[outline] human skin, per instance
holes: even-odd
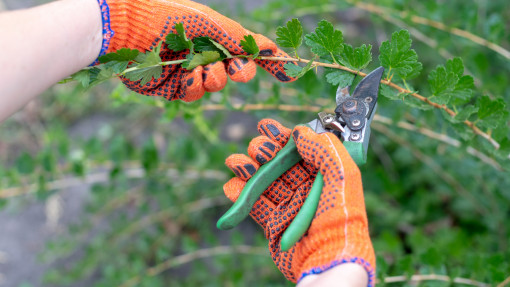
[[[102,41],[102,24],[100,10],[96,0],[63,0],[28,9],[0,13],[0,68],[0,123],[21,108],[32,99],[60,80],[76,72],[92,63],[100,52]]]
[[[1,122],[20,109],[31,100],[46,90],[55,83],[89,65],[95,60],[100,52],[102,43],[102,23],[100,10],[96,0],[62,0],[28,9],[0,13],[0,33],[1,37],[0,48],[0,121]],[[362,266],[352,263],[346,263],[335,267],[320,274],[307,276],[298,283],[296,287],[327,286],[365,287],[368,283],[368,275]]]

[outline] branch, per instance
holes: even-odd
[[[510,52],[501,46],[487,40],[469,32],[458,28],[448,26],[440,22],[413,15],[406,11],[399,11],[388,8],[375,5],[371,3],[365,3],[360,1],[346,0],[346,2],[357,8],[377,15],[390,22],[392,22],[388,15],[392,13],[397,14],[400,18],[409,20],[414,23],[429,26],[455,35],[469,40],[475,43],[488,48],[508,59],[510,59]],[[330,13],[338,9],[337,5],[333,4],[326,4],[322,5],[318,5],[310,7],[305,7],[294,10],[292,14],[293,16],[298,18],[306,15],[324,13]],[[269,16],[273,19],[280,19],[288,16],[279,12],[275,12]]]
[[[237,246],[217,246],[217,247],[201,249],[185,254],[171,258],[153,267],[147,269],[144,275],[137,276],[130,279],[121,284],[120,287],[130,287],[138,284],[143,276],[148,276],[153,277],[171,268],[188,263],[195,260],[210,257],[222,255],[241,254],[255,255],[268,256],[268,250],[264,247],[260,247],[244,245]]]
[[[187,211],[184,213],[180,212],[173,207],[156,212],[142,218],[132,223],[117,234],[111,240],[112,244],[116,244],[126,238],[130,238],[134,234],[153,224],[161,221],[170,217],[180,215],[180,216],[205,209],[226,204],[230,201],[224,196],[216,196],[218,197],[204,198],[185,204],[181,209]]]
[[[408,148],[415,157],[423,163],[427,165],[434,173],[446,183],[452,186],[457,192],[461,196],[469,200],[475,210],[481,215],[488,214],[488,210],[478,202],[480,201],[464,188],[461,183],[457,181],[454,177],[447,172],[438,164],[433,159],[411,145],[411,143],[397,134],[387,127],[376,122],[373,122],[371,126],[374,130],[377,130],[386,136],[400,145],[400,146]]]
[[[415,92],[409,90],[405,88],[401,87],[394,83],[390,80],[386,80],[382,79],[381,83],[393,88],[401,93],[407,94],[435,108],[443,110],[447,112],[450,116],[454,117],[458,114],[444,105],[440,105],[431,101],[427,98]],[[463,123],[473,130],[473,132],[489,141],[495,148],[495,149],[499,149],[500,145],[497,141],[493,139],[490,135],[482,131],[472,122],[466,119]],[[340,69],[364,77],[368,74],[358,71],[357,71],[341,65],[318,62],[314,61],[313,64],[315,66],[319,66]],[[258,57],[262,60],[283,61],[309,63],[311,60],[293,58],[275,57]]]
[[[103,172],[89,173],[82,178],[80,177],[70,177],[47,182],[45,185],[48,190],[58,190],[65,189],[77,186],[88,185],[110,181],[110,172],[108,171]],[[190,179],[204,178],[213,179],[226,179],[226,174],[216,170],[207,170],[203,171],[189,170],[182,174],[177,168],[169,168],[167,171],[167,176],[176,179],[181,179],[185,178]],[[0,190],[0,199],[8,198],[18,196],[31,194],[37,192],[39,187],[38,184],[30,184],[26,186],[12,187]],[[132,167],[124,170],[124,175],[128,178],[145,178],[145,170],[140,167]]]
[[[397,126],[404,129],[417,132],[433,139],[441,141],[457,148],[461,146],[461,142],[444,134],[437,133],[429,129],[421,127],[417,127],[409,123],[400,121],[400,122],[395,123],[390,119],[376,114],[374,117],[374,122],[379,122],[386,125]],[[299,111],[303,112],[319,112],[323,110],[329,111],[318,106],[281,105],[253,104],[248,104],[244,105],[233,105],[234,109],[243,111],[264,110],[271,110],[290,111],[295,112]],[[478,158],[485,163],[490,165],[499,171],[503,170],[500,164],[485,154],[471,147],[467,147],[467,152],[472,155]],[[204,111],[210,111],[227,110],[226,106],[218,104],[213,104],[209,105],[204,105],[199,108]],[[332,112],[331,108],[330,112]]]
[[[127,73],[130,72],[138,70],[162,66],[172,65],[179,64],[183,63],[187,61],[186,59],[181,59],[183,60],[177,60],[161,62],[157,63],[157,64],[145,67],[139,68],[139,66],[132,67],[127,69],[122,72],[117,74],[113,74],[110,78],[113,78],[123,76]],[[63,84],[74,81],[75,80],[71,78],[73,77],[68,77],[58,82],[58,84]],[[89,70],[94,68],[94,66],[90,66],[82,69],[83,70]]]
[[[458,28],[448,26],[440,22],[413,15],[406,11],[398,11],[369,3],[359,2],[361,1],[345,0],[350,4],[358,8],[374,14],[376,14],[384,18],[389,14],[393,13],[396,14],[403,19],[408,19],[416,24],[420,24],[432,27],[455,35],[469,40],[475,43],[488,48],[510,60],[510,52],[502,47],[494,43],[469,32]]]
[[[457,148],[461,147],[461,143],[459,140],[452,138],[445,134],[438,133],[432,130],[422,127],[418,127],[410,123],[402,121],[395,123],[389,118],[376,114],[374,115],[374,121],[387,125],[392,126],[397,126],[404,129],[411,131],[417,132],[432,139],[434,139],[442,142]],[[485,154],[479,151],[472,147],[467,147],[467,152],[472,155],[501,172],[503,169],[500,164]]]
[[[436,281],[441,281],[454,283],[474,286],[483,287],[488,287],[492,284],[481,282],[466,278],[455,277],[453,278],[446,275],[428,274],[424,274],[422,275],[412,275],[410,278],[404,275],[398,276],[393,276],[384,278],[384,283],[410,282]],[[376,283],[379,283],[379,280],[376,280]]]
[[[510,276],[508,277],[504,280],[504,281],[497,285],[497,287],[503,287],[507,286],[510,282]]]

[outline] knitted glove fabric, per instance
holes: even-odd
[[[175,24],[182,22],[188,38],[192,39],[203,36],[207,36],[226,47],[232,55],[246,54],[240,46],[240,41],[247,35],[252,35],[260,48],[260,55],[269,56],[288,57],[286,53],[282,52],[271,40],[259,34],[255,34],[245,29],[238,23],[220,14],[206,6],[187,0],[98,0],[103,14],[104,38],[102,54],[124,48],[137,49],[141,51],[151,50],[170,33],[175,33]],[[125,78],[122,79],[126,86],[141,94],[153,96],[162,96],[169,100],[174,100],[178,99],[189,102],[201,98],[206,91],[212,92],[221,90],[226,84],[228,75],[232,81],[247,82],[255,76],[257,63],[272,75],[282,82],[287,82],[295,80],[285,74],[282,62],[256,60],[245,58],[234,58],[221,63],[215,63],[189,71],[178,65],[164,66],[161,77],[142,86],[139,81],[133,82]],[[165,61],[184,59],[189,51],[175,53],[169,50],[164,44],[160,57]]]
[[[296,283],[307,275],[320,273],[340,264],[350,262],[359,264],[366,269],[369,279],[369,286],[373,286],[375,281],[375,257],[369,234],[360,171],[338,138],[331,133],[317,134],[307,127],[298,126],[291,132],[303,160],[294,166],[272,183],[255,204],[250,215],[264,229],[266,237],[269,241],[269,249],[274,262],[287,279]],[[237,175],[224,185],[224,191],[229,200],[236,201],[247,181],[261,166],[271,160],[288,141],[291,131],[274,120],[264,119],[258,125],[260,136],[252,140],[248,150],[249,156],[238,154],[231,155],[226,160],[226,165]],[[288,252],[280,251],[280,241],[283,233],[300,209],[309,192],[319,169],[324,176],[324,184],[317,211],[307,232]]]

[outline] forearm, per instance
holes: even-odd
[[[0,42],[0,122],[22,107],[29,101],[60,80],[71,74],[92,63],[100,52],[102,40],[102,25],[100,9],[96,0],[63,0],[29,9],[9,12],[0,14],[0,29],[2,36]]]
[[[296,287],[309,287],[313,286],[336,287],[366,287],[368,284],[368,276],[364,268],[360,265],[352,263],[346,263],[334,267],[329,270],[316,275],[309,275],[304,278],[298,283]]]

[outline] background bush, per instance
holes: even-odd
[[[57,233],[39,256],[41,261],[54,268],[46,273],[44,282],[49,286],[87,284],[98,286],[290,286],[279,273],[269,257],[262,231],[249,219],[233,231],[218,231],[214,223],[231,204],[223,197],[222,186],[232,175],[222,162],[230,153],[244,153],[251,138],[256,135],[256,121],[270,116],[290,127],[310,120],[317,115],[309,107],[332,107],[336,88],[325,82],[320,71],[310,72],[293,84],[280,84],[261,71],[251,83],[243,84],[229,83],[222,92],[207,95],[200,101],[190,104],[164,101],[133,94],[115,80],[85,92],[74,84],[57,85],[0,126],[0,153],[3,164],[0,168],[0,205],[9,210],[21,210],[35,198],[47,203],[46,216],[58,222],[63,203],[58,196],[76,186],[91,187],[86,209],[73,224]],[[438,110],[421,110],[380,96],[378,118],[373,124],[368,163],[361,168],[371,235],[378,259],[378,284],[409,285],[410,276],[420,285],[431,286],[498,284],[510,276],[510,222],[510,193],[509,160],[480,138],[464,139]],[[219,11],[238,20],[248,28],[275,38],[275,29],[291,18],[299,18],[311,32],[319,20],[326,19],[343,31],[345,41],[351,45],[372,44],[374,61],[367,71],[378,66],[377,47],[395,31],[408,28],[413,38],[413,46],[424,66],[422,74],[413,82],[415,90],[427,92],[427,74],[451,57],[462,57],[467,73],[475,78],[474,102],[483,95],[510,102],[509,10],[507,1],[395,1],[271,0],[256,8],[245,9],[243,1],[228,6],[211,4]],[[497,128],[500,138],[508,137],[508,120],[505,128]]]

